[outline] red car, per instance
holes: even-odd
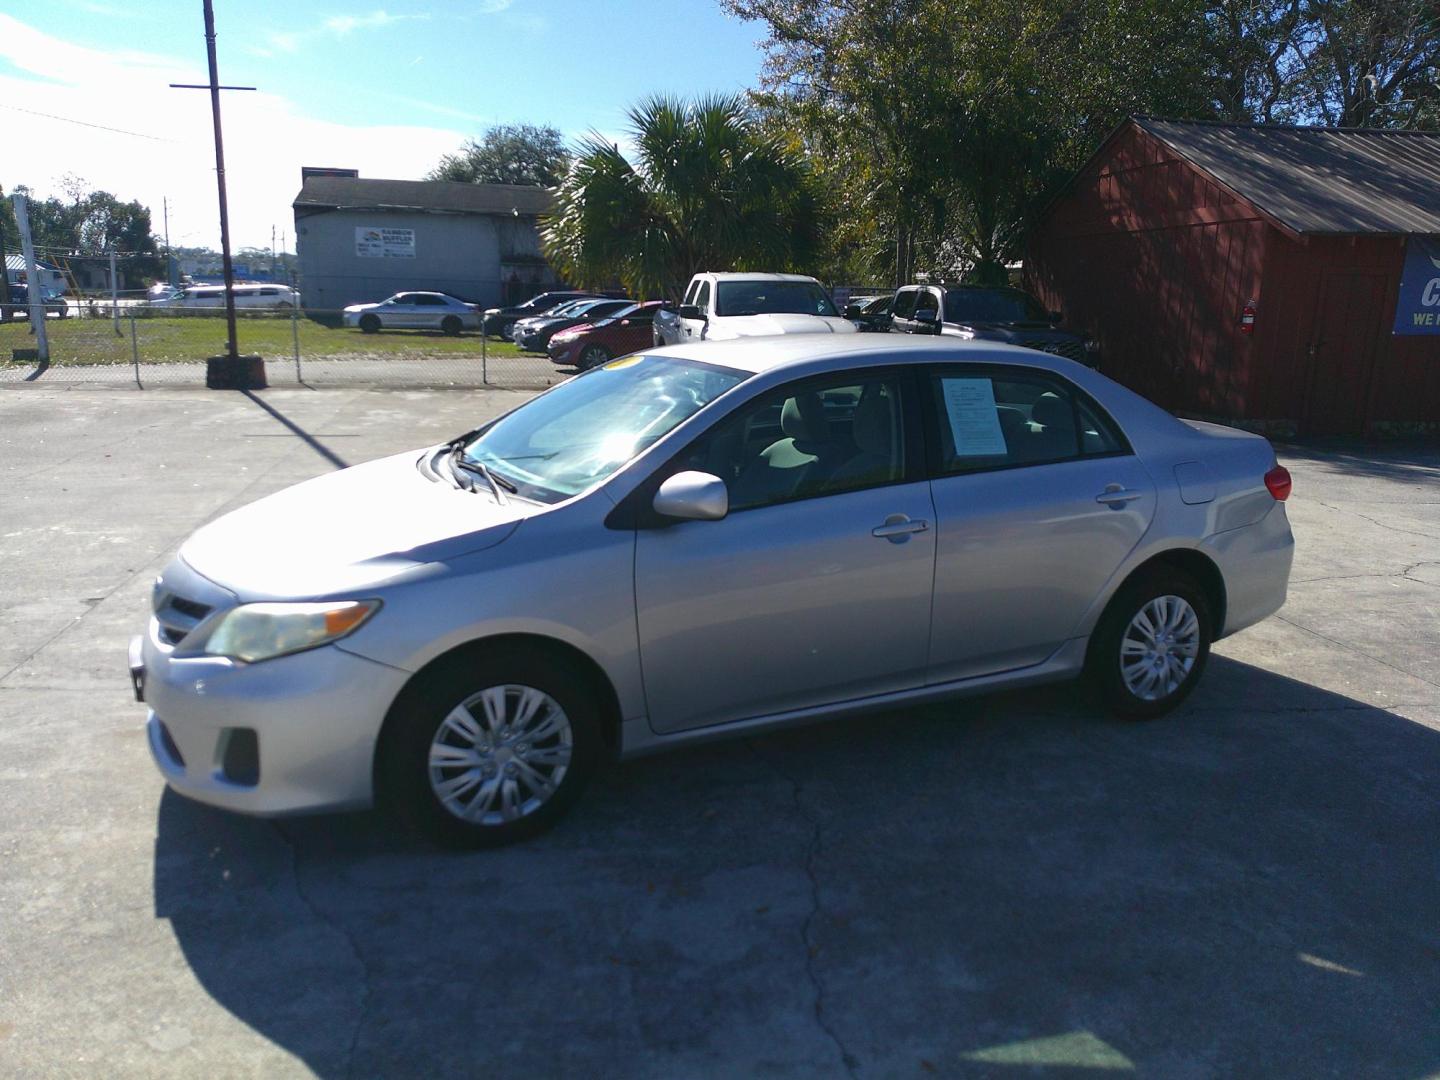
[[[652,326],[655,313],[661,306],[662,301],[649,301],[625,308],[593,323],[583,323],[555,334],[548,343],[548,354],[553,364],[586,370],[604,363],[613,358],[650,348],[653,344]]]

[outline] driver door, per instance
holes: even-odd
[[[892,367],[877,373],[832,375],[782,388],[742,407],[672,462],[665,475],[694,468],[721,476],[730,492],[731,513],[720,521],[683,521],[637,531],[635,566],[636,608],[645,693],[651,725],[658,732],[674,732],[921,686],[927,654],[935,548],[933,504],[923,470],[911,383],[904,369]]]

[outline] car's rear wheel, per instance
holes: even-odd
[[[600,717],[584,676],[562,660],[536,651],[515,647],[479,655],[466,654],[431,673],[396,703],[380,750],[381,795],[409,823],[443,846],[466,848],[494,847],[533,837],[549,828],[571,808],[600,760],[602,744]]]
[[[603,345],[592,345],[585,348],[581,353],[576,366],[582,371],[603,365],[611,360],[611,354]]]
[[[1123,718],[1146,719],[1161,716],[1181,704],[1193,690],[1206,665],[1214,630],[1209,601],[1199,584],[1179,570],[1159,566],[1138,575],[1123,586],[1109,604],[1092,638],[1087,669],[1109,710]]]
[[[462,325],[460,318],[453,315],[448,315],[443,318],[441,322],[440,327],[443,333],[449,336],[457,336],[461,333]]]
[[[366,314],[361,316],[358,325],[360,330],[365,333],[376,333],[380,331],[381,327],[381,323],[379,318],[373,314]]]

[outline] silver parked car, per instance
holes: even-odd
[[[1284,601],[1294,545],[1284,506],[1291,481],[1262,437],[1174,417],[1077,362],[1007,345],[871,335],[800,335],[669,347],[604,364],[451,441],[319,477],[234,512],[198,530],[156,582],[149,628],[130,647],[136,691],[150,704],[149,743],[161,772],[176,791],[216,806],[262,815],[365,806],[379,797],[443,843],[485,846],[536,834],[565,812],[600,761],[844,714],[1088,675],[1108,708],[1124,717],[1155,717],[1182,702],[1202,675],[1211,642],[1272,614]]]
[[[478,330],[481,324],[481,314],[476,306],[443,293],[435,292],[403,292],[377,303],[350,305],[343,309],[342,322],[345,327],[358,327],[362,332],[373,333],[386,329],[423,329],[438,330],[450,335],[458,335],[464,329]]]

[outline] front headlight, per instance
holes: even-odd
[[[382,605],[378,599],[321,603],[256,603],[241,605],[225,615],[207,637],[202,651],[206,654],[253,662],[298,652],[336,641],[357,629]]]

